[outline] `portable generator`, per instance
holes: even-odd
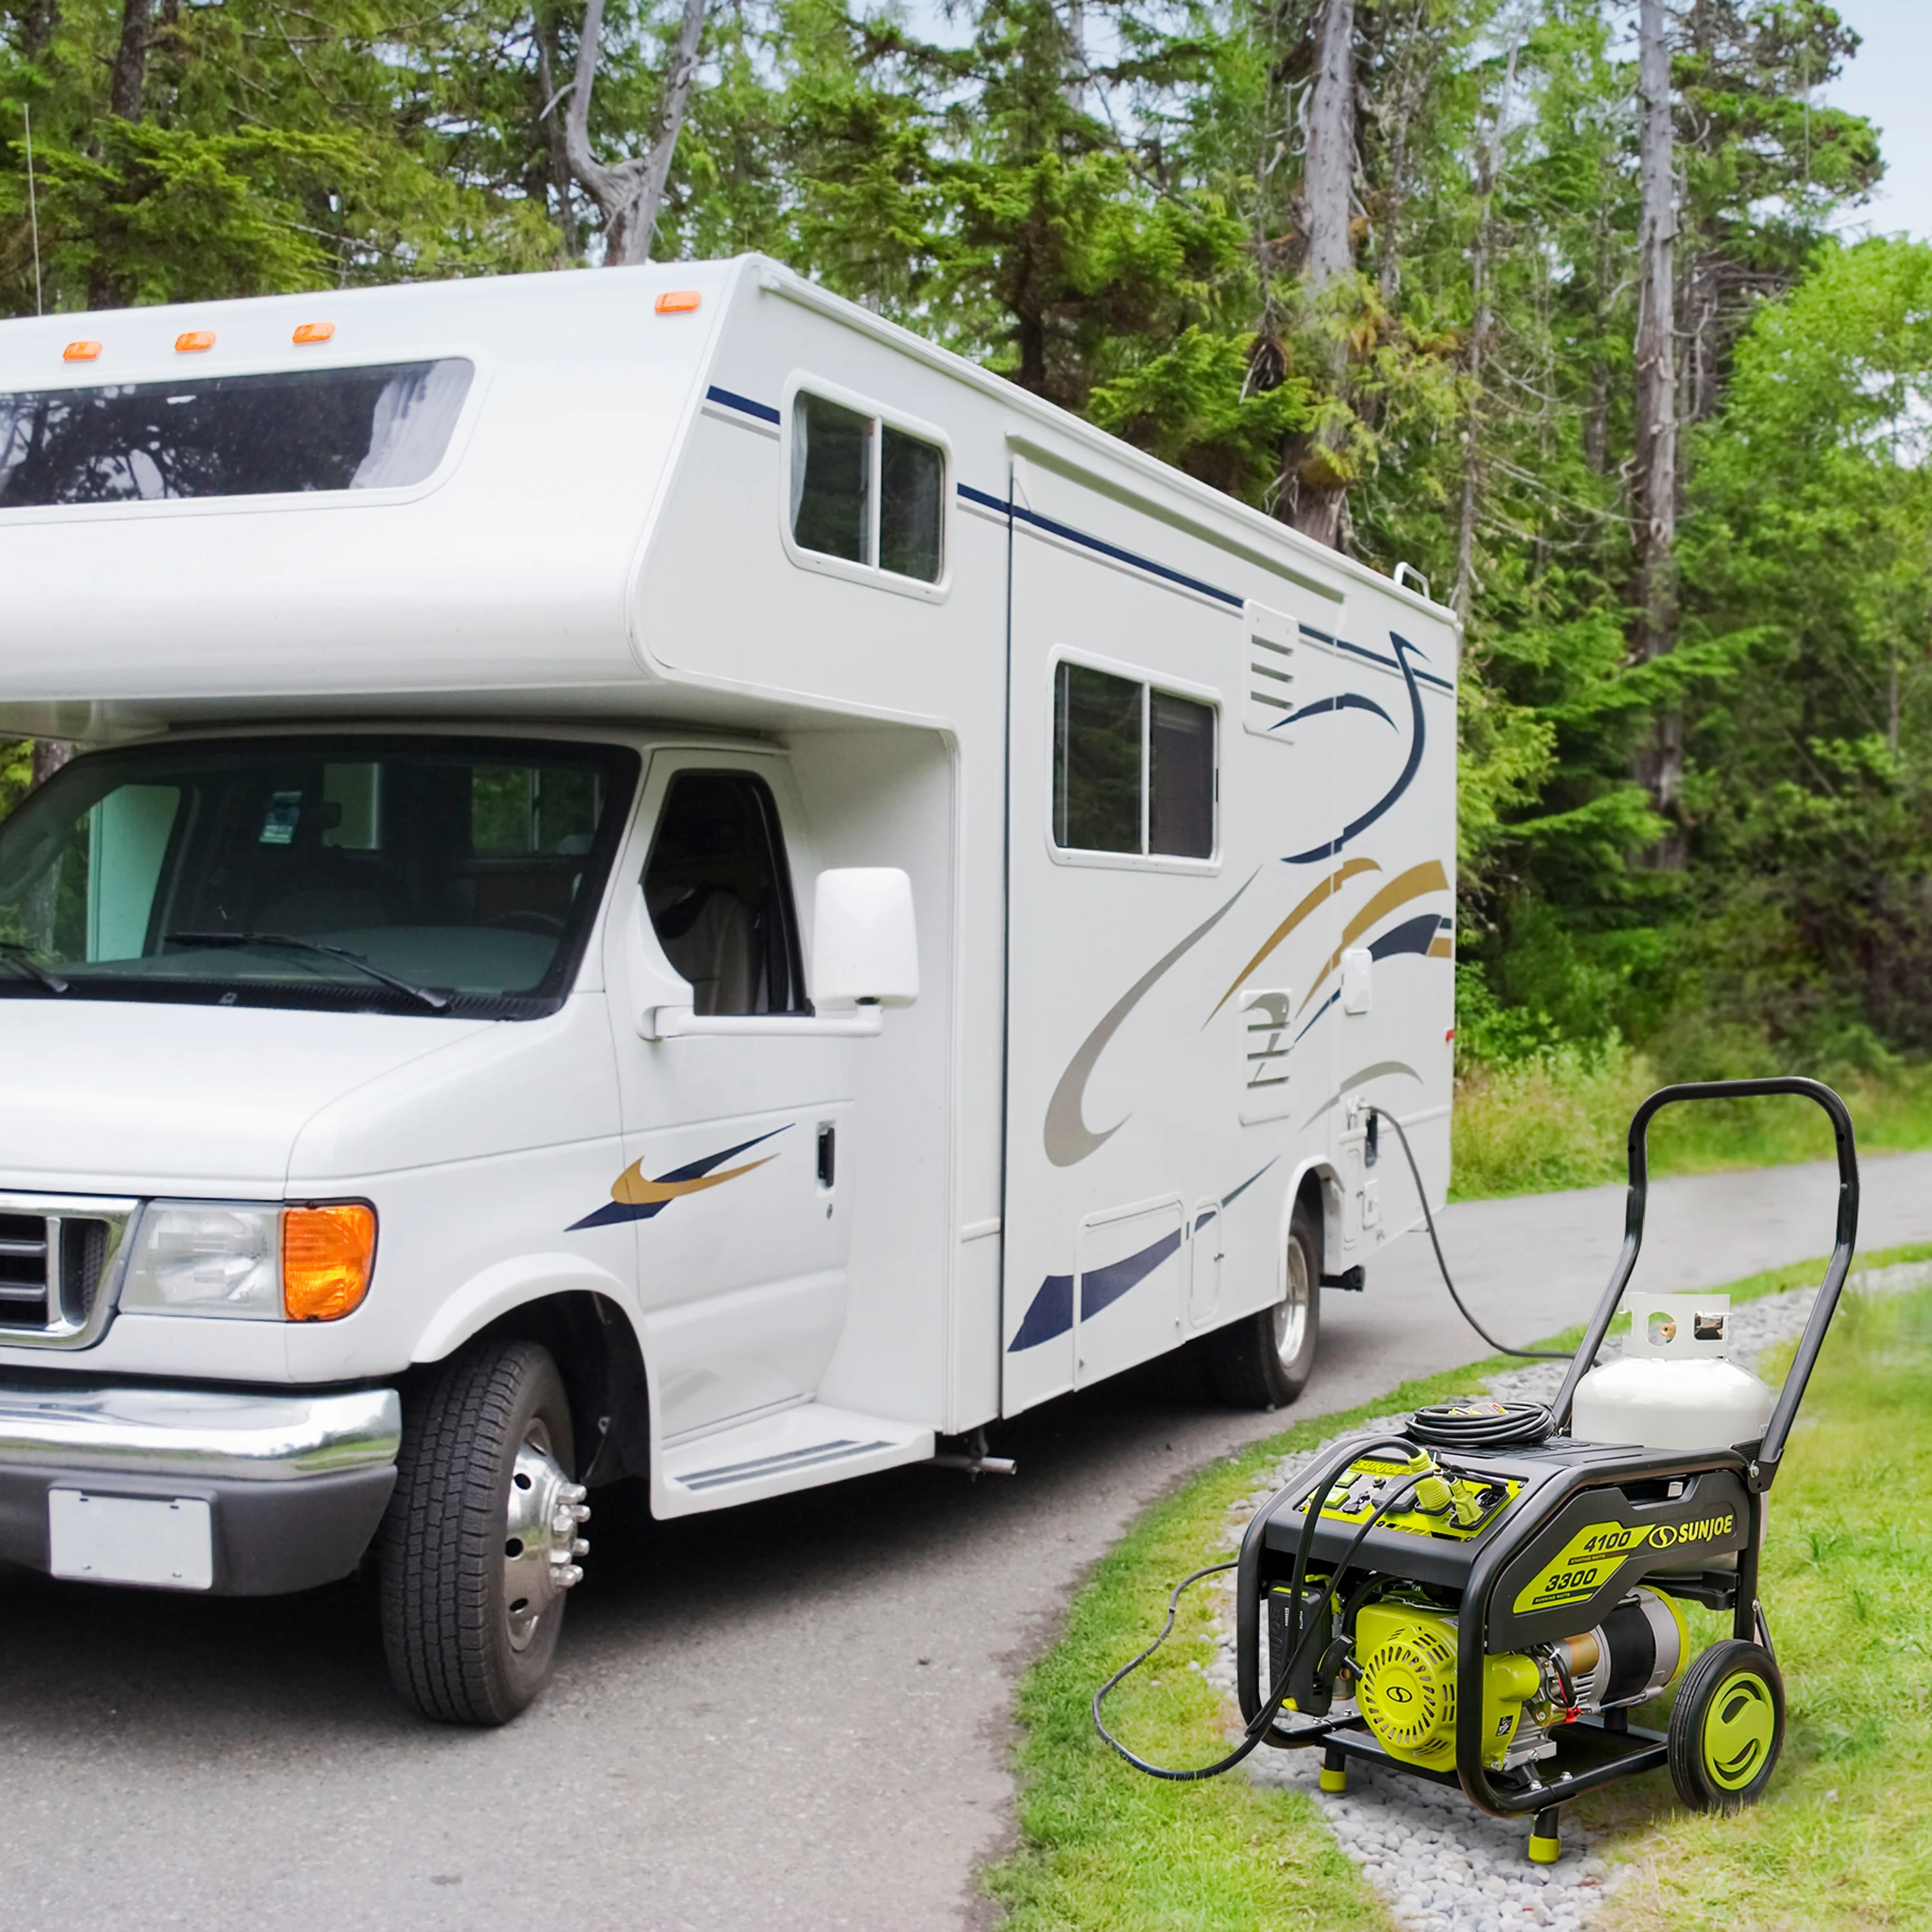
[[[1154,1775],[1186,1779],[1219,1774],[1259,1745],[1322,1749],[1322,1790],[1342,1790],[1351,1759],[1460,1787],[1494,1815],[1533,1815],[1528,1857],[1544,1864],[1558,1857],[1560,1805],[1602,1785],[1668,1764],[1678,1796],[1694,1810],[1732,1811],[1756,1798],[1770,1780],[1783,1741],[1785,1694],[1758,1586],[1766,1498],[1850,1265],[1859,1186],[1852,1125],[1843,1100],[1820,1082],[1791,1077],[1670,1086],[1646,1099],[1630,1124],[1625,1234],[1610,1282],[1551,1405],[1475,1400],[1418,1411],[1399,1432],[1343,1437],[1268,1500],[1246,1528],[1238,1558],[1195,1574],[1237,1569],[1238,1689],[1246,1728],[1239,1748],[1214,1764],[1182,1771],[1147,1764],[1106,1731],[1101,1701],[1172,1630],[1177,1589],[1162,1636],[1095,1696],[1094,1721],[1116,1751]],[[1816,1101],[1833,1123],[1839,1179],[1834,1250],[1788,1376],[1778,1394],[1723,1357],[1728,1298],[1716,1294],[1633,1298],[1638,1319],[1624,1360],[1594,1366],[1640,1253],[1647,1193],[1647,1127],[1659,1109],[1673,1102],[1789,1094]],[[1694,1654],[1682,1604],[1730,1612],[1732,1634]],[[1632,1712],[1675,1685],[1678,1694],[1665,1731],[1635,1724]]]

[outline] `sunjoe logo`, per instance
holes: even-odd
[[[1722,1516],[1694,1521],[1682,1525],[1657,1526],[1650,1532],[1649,1540],[1653,1547],[1666,1548],[1713,1540],[1731,1534],[1735,1522],[1735,1514],[1727,1513]]]

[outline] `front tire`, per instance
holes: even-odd
[[[1682,1802],[1694,1810],[1733,1814],[1760,1797],[1771,1779],[1780,1751],[1784,1726],[1784,1696],[1780,1672],[1770,1654],[1756,1643],[1732,1638],[1712,1645],[1692,1664],[1678,1694],[1668,1726],[1669,1764],[1674,1786]]]
[[[1312,1371],[1318,1344],[1322,1244],[1318,1222],[1305,1203],[1298,1203],[1292,1218],[1286,1256],[1284,1295],[1280,1300],[1208,1336],[1204,1350],[1211,1382],[1220,1399],[1234,1407],[1264,1410],[1287,1406],[1298,1396]]]
[[[577,1529],[589,1514],[582,1486],[572,1481],[572,1434],[568,1400],[552,1357],[533,1342],[487,1340],[472,1344],[445,1364],[425,1394],[406,1408],[398,1479],[380,1535],[382,1621],[392,1681],[400,1694],[426,1717],[447,1722],[494,1726],[513,1718],[538,1695],[552,1667],[566,1594],[583,1574],[575,1560],[589,1548]]]

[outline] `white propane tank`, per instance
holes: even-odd
[[[1774,1391],[1759,1377],[1724,1358],[1730,1302],[1725,1294],[1630,1295],[1632,1325],[1623,1358],[1595,1367],[1583,1377],[1574,1399],[1570,1431],[1577,1440],[1681,1450],[1706,1450],[1759,1441],[1774,1406]]]

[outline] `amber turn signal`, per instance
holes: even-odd
[[[174,345],[177,352],[190,352],[205,351],[212,348],[217,338],[212,331],[190,331],[178,335]]]
[[[656,310],[660,314],[679,313],[695,310],[700,306],[700,292],[694,290],[676,290],[661,293],[656,302]]]
[[[342,1318],[359,1306],[368,1289],[377,1226],[374,1209],[362,1203],[286,1209],[282,1226],[282,1273],[284,1312],[293,1321],[328,1321]]]
[[[292,342],[298,346],[325,343],[332,339],[336,326],[330,322],[304,323],[298,326],[293,332]]]
[[[81,340],[68,343],[63,350],[63,359],[70,362],[90,362],[98,358],[102,352],[102,344],[98,340]]]

